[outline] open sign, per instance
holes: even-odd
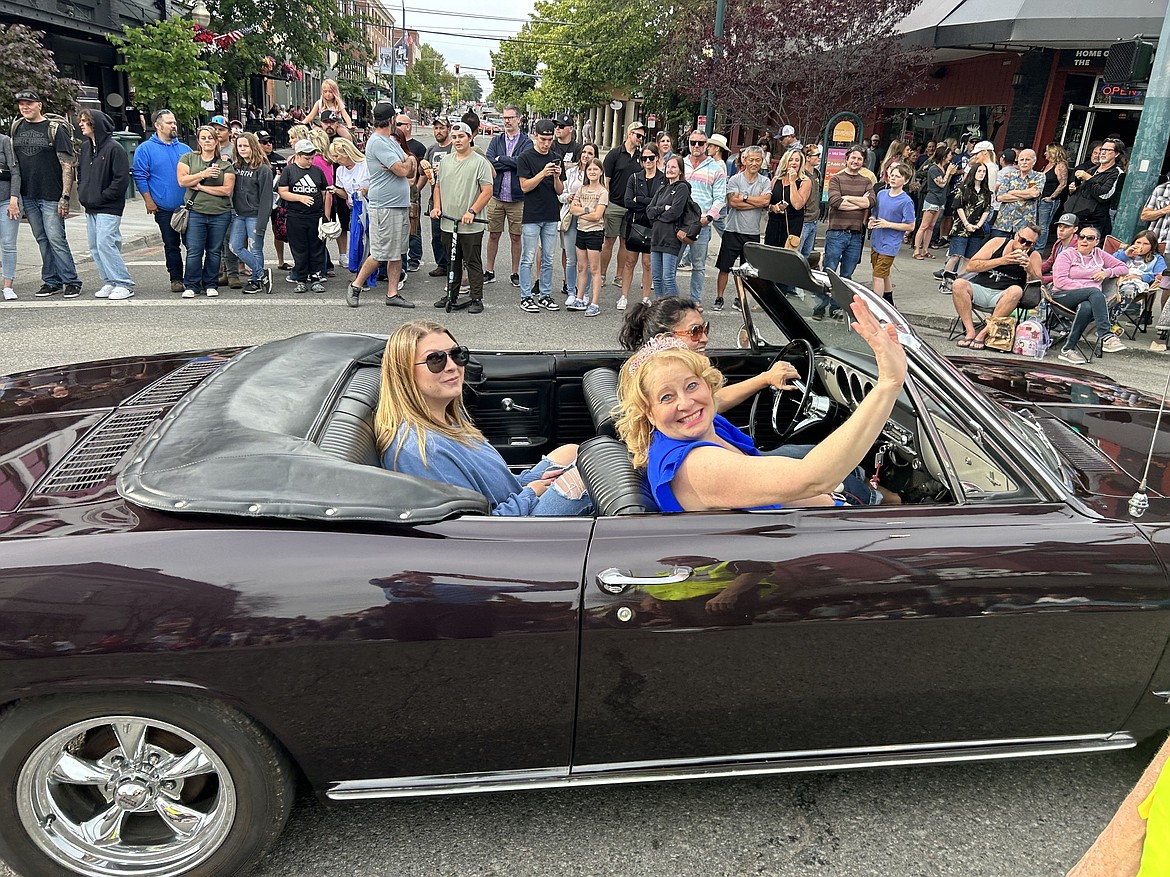
[[[1138,109],[1143,105],[1147,89],[1125,84],[1106,83],[1102,77],[1097,77],[1096,86],[1092,106],[1096,108],[1115,108],[1122,107]]]

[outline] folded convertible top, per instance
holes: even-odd
[[[362,334],[310,333],[248,349],[184,397],[143,440],[118,478],[119,494],[138,505],[160,511],[311,520],[352,520],[416,523],[432,522],[462,514],[487,514],[488,500],[476,492],[343,459],[318,447],[318,436],[349,379],[384,347],[385,339]]]

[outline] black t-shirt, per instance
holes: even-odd
[[[426,154],[426,148],[419,140],[410,137],[407,141],[407,146],[409,150],[418,162],[424,159]]]
[[[324,216],[324,195],[327,185],[324,173],[319,167],[312,165],[307,168],[300,167],[295,161],[290,159],[286,167],[281,173],[277,187],[287,187],[292,194],[311,195],[314,199],[312,207],[296,201],[283,201],[289,214],[297,214],[311,216]]]
[[[550,148],[550,155],[557,161],[561,163],[561,179],[565,180],[567,166],[576,163],[579,159],[582,145],[578,140],[573,140],[568,143],[562,143],[555,139]]]
[[[40,200],[59,201],[63,194],[62,171],[58,153],[73,155],[73,146],[67,127],[62,124],[58,125],[54,144],[49,142],[50,121],[46,119],[35,123],[22,120],[17,123],[13,146],[21,174],[21,195]]]
[[[640,169],[640,149],[635,150],[633,155],[626,151],[624,143],[607,153],[603,162],[604,171],[609,184],[610,203],[619,206],[624,206],[624,195],[630,176]]]
[[[535,188],[525,193],[522,222],[526,223],[533,222],[558,222],[560,218],[560,203],[556,193],[554,177],[546,177]],[[533,148],[527,150],[517,157],[517,171],[520,179],[529,179],[535,177],[548,163],[557,163],[552,153],[542,153]]]

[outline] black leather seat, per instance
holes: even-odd
[[[595,504],[599,516],[610,516],[655,513],[659,510],[650,493],[645,474],[634,467],[625,444],[616,438],[602,434],[579,444],[577,466]]]
[[[582,390],[594,424],[595,434],[616,437],[616,411],[618,403],[618,373],[612,369],[606,368],[595,368],[584,374],[582,381]]]
[[[318,445],[321,450],[334,457],[351,462],[377,467],[381,467],[381,456],[378,452],[373,425],[380,389],[380,367],[365,367],[357,370],[344,388],[335,409],[325,424]]]

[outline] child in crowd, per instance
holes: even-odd
[[[869,223],[871,234],[871,262],[873,269],[873,291],[893,303],[890,273],[894,260],[902,245],[905,233],[913,231],[916,216],[913,201],[903,189],[912,176],[909,166],[899,161],[889,166],[886,172],[889,187],[877,192],[877,204]]]

